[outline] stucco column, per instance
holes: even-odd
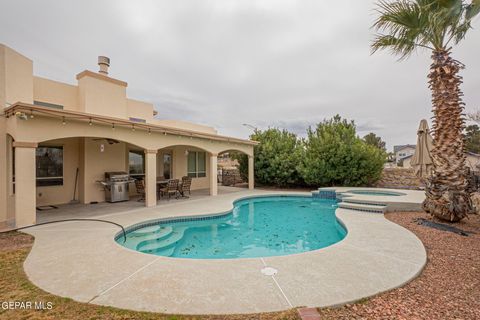
[[[217,154],[215,153],[211,153],[210,156],[210,195],[215,196],[218,194],[218,187],[217,168]]]
[[[253,156],[248,155],[248,188],[251,190],[255,189],[254,188],[254,160]]]
[[[156,157],[157,153],[157,150],[145,150],[145,205],[148,207],[152,207],[157,205],[156,177],[157,171],[156,169],[157,165],[157,161]]]
[[[37,144],[28,142],[17,142],[17,141],[12,143],[15,150],[15,227],[21,227],[31,225],[36,223],[36,170],[35,159]]]

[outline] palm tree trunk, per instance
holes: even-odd
[[[433,125],[434,145],[431,153],[433,161],[433,173],[427,182],[426,191],[426,199],[423,204],[424,210],[432,215],[441,219],[454,222],[462,219],[474,211],[468,188],[468,170],[466,166],[463,131],[465,126],[465,120],[463,115],[464,105],[460,88],[463,79],[458,74],[464,65],[450,57],[450,51],[442,50],[435,50],[432,55],[432,62],[429,75],[429,86],[431,90],[434,116]]]

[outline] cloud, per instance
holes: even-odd
[[[374,16],[374,2],[370,0],[344,1],[293,0],[195,0],[173,1],[151,0],[129,1],[125,0],[93,1],[16,0],[2,2],[0,6],[0,40],[34,60],[34,72],[39,75],[75,84],[74,75],[84,69],[96,70],[96,55],[108,55],[111,59],[111,75],[129,82],[128,93],[130,97],[153,102],[162,118],[177,118],[216,126],[222,134],[245,137],[251,132],[243,123],[249,123],[264,127],[279,126],[301,134],[307,126],[337,114],[356,121],[359,133],[373,131],[387,141],[387,145],[414,143],[419,119],[431,117],[430,95],[426,78],[430,64],[428,52],[419,52],[406,61],[399,62],[387,53],[371,55],[369,46],[374,32],[370,29]],[[478,30],[474,29],[453,52],[454,56],[465,64],[463,88],[468,109],[480,108],[480,84]]]

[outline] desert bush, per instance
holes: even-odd
[[[386,159],[386,153],[382,150],[375,146],[370,145],[356,135],[356,128],[354,122],[343,119],[338,115],[330,119],[317,124],[315,129],[309,128],[307,132],[307,138],[305,141],[304,155],[300,167],[300,172],[303,179],[308,185],[317,186],[329,186],[333,185],[344,186],[364,186],[371,185],[379,179]]]

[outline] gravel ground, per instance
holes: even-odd
[[[413,220],[417,218],[425,218],[433,220],[424,213],[392,213],[385,215],[388,219],[403,226],[416,234],[426,247],[428,256],[428,262],[421,275],[403,287],[354,304],[347,305],[340,308],[331,308],[319,309],[322,319],[480,319],[480,215],[473,215],[461,222],[451,225],[468,232],[475,232],[467,237],[444,231],[439,230],[416,224]]]

